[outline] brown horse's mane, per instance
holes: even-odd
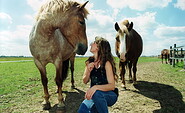
[[[72,1],[60,0],[49,0],[49,1],[42,5],[36,17],[36,21],[40,20],[38,19],[49,20],[54,18],[52,17],[56,17],[61,16],[58,14],[63,14],[72,7],[75,6],[79,6],[79,8],[82,4]],[[86,8],[83,8],[83,13],[82,11],[84,18],[87,18],[88,13],[89,14]]]

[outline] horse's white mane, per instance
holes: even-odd
[[[46,20],[53,18],[53,17],[57,17],[58,14],[62,12],[63,13],[64,13],[69,9],[75,4],[76,5],[80,5],[80,4],[74,1],[66,0],[49,0],[44,4],[42,5],[39,11],[37,16],[36,17],[36,21],[38,21],[40,19],[45,19],[43,20],[48,19]],[[84,7],[83,11],[85,19],[86,17],[88,13],[88,12]]]
[[[122,31],[126,32],[127,36],[129,33],[127,28],[129,24],[129,21],[127,20],[123,20],[125,21],[120,22],[119,26],[120,26],[121,31],[124,32]]]

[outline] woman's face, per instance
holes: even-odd
[[[91,53],[95,53],[98,52],[98,47],[96,43],[94,42],[93,41],[90,45],[91,47],[90,51]]]

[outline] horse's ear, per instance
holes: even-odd
[[[116,31],[120,30],[120,28],[117,22],[115,24],[115,29]]]
[[[80,9],[83,9],[89,1],[87,1],[82,5],[81,4]]]
[[[132,22],[128,25],[127,29],[128,27],[128,31],[132,31],[131,30],[133,27],[133,22]]]

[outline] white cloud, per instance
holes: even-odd
[[[178,8],[182,10],[185,10],[185,0],[177,0],[177,3],[174,4],[174,7]]]
[[[26,14],[25,16],[24,14],[24,18],[32,22],[34,22],[35,19],[33,15]]]
[[[30,8],[31,6],[34,11],[38,11],[38,10],[41,6],[41,5],[47,1],[48,0],[27,0],[28,6],[29,4]]]
[[[184,35],[185,37],[185,26],[179,27],[173,27],[165,26],[161,26],[159,27],[154,31],[154,35],[155,35],[159,38],[165,39],[166,38],[170,39],[168,38],[180,37],[178,38],[183,37],[185,41]]]
[[[150,8],[162,8],[167,6],[172,0],[107,0],[107,4],[111,6],[113,8],[117,8],[121,9],[122,8],[129,7],[131,9],[142,11],[147,9]]]
[[[2,12],[0,12],[0,29],[6,29],[10,27],[10,26],[13,22],[12,23],[12,18],[9,14]]]
[[[113,18],[110,16],[106,14],[109,14],[102,10],[91,10],[89,17],[88,15],[88,20],[91,21],[95,20],[96,21],[97,21],[100,26],[104,26],[110,23],[113,23]]]
[[[21,25],[17,26],[17,27],[15,31],[0,31],[0,41],[1,39],[0,43],[1,47],[0,48],[0,55],[28,55],[30,56],[29,47],[28,48],[29,43],[28,45],[29,37],[28,39],[29,35],[29,34],[31,30],[32,26],[28,25]]]
[[[156,12],[146,12],[143,14],[137,14],[136,17],[132,17],[132,18],[130,17],[126,17],[122,20],[120,20],[120,22],[124,20],[127,19],[130,21],[128,22],[133,22],[133,27],[143,38],[144,39],[148,39],[152,36],[150,36],[154,29],[156,29],[157,25],[158,27],[158,22],[157,24],[155,17],[156,19]]]

